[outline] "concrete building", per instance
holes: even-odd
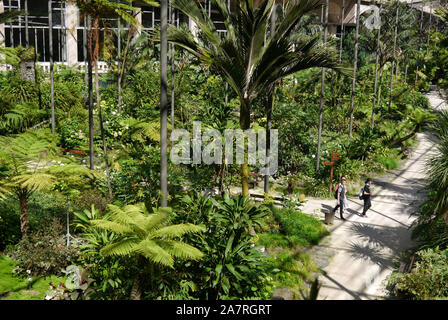
[[[4,10],[24,10],[27,5],[29,16],[21,16],[15,23],[0,24],[0,44],[12,47],[31,45],[37,49],[39,64],[43,66],[46,71],[49,67],[49,21],[48,16],[49,0],[0,0],[0,13]],[[84,18],[80,14],[78,8],[71,1],[51,0],[51,5],[53,25],[53,54],[55,63],[64,64],[70,66],[84,67],[84,42],[86,30]],[[344,3],[344,13],[343,25],[348,26],[353,26],[356,20],[356,0],[330,0],[329,15],[329,31],[337,35],[340,31],[342,8]],[[135,0],[135,6],[142,9],[136,16],[143,26],[143,30],[151,30],[160,23],[160,9],[147,6]],[[210,17],[211,16],[219,30],[224,33],[224,26],[209,0],[200,0]],[[172,24],[188,23],[193,32],[195,25],[187,18],[175,10],[173,16],[170,10],[169,19]],[[431,8],[420,0],[399,0],[405,2],[411,3],[416,8],[422,10],[427,14],[431,14]],[[363,0],[361,6],[361,14],[368,10],[373,2]],[[117,28],[117,19],[110,19],[110,28]],[[236,0],[228,0],[228,5],[231,9],[236,7]],[[99,71],[105,71],[105,63],[99,63]],[[284,1],[279,0],[278,5],[283,5]],[[255,0],[256,3],[262,0]]]

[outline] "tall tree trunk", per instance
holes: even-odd
[[[321,145],[321,141],[323,121],[323,113],[325,101],[325,79],[326,69],[322,68],[321,80],[320,101],[319,119],[318,134],[318,141],[316,159],[316,171],[320,171],[320,165]],[[324,33],[324,39],[323,37],[324,46],[326,46],[328,27],[329,0],[326,0],[325,8]]]
[[[275,89],[274,84],[269,91],[268,96],[266,108],[266,115],[267,119],[266,124],[266,149],[265,158],[266,162],[265,166],[266,170],[266,173],[264,177],[264,193],[267,194],[269,193],[269,188],[270,166],[270,145],[271,127],[271,123],[273,103],[274,97],[273,97]],[[276,13],[277,6],[274,2],[271,17],[271,39],[275,35],[276,21],[277,18]]]
[[[51,130],[54,135],[55,132],[55,116],[54,93],[54,72],[53,49],[53,32],[52,9],[52,1],[50,0],[48,2],[48,8],[49,30],[49,42],[50,64],[50,89],[51,111]]]
[[[356,80],[357,76],[358,51],[359,41],[359,36],[360,14],[360,0],[357,1],[356,18],[356,26],[355,39],[354,60],[354,64],[353,77],[351,95],[350,117],[349,131],[349,135],[350,139],[352,137],[353,125],[354,102]]]
[[[29,46],[29,36],[28,13],[28,0],[24,0],[25,19],[25,46],[28,50]]]
[[[428,57],[429,52],[430,36],[432,25],[432,21],[433,7],[431,1],[430,3],[430,11],[429,24],[428,28],[427,43],[427,47],[426,54]]]
[[[104,157],[106,169],[107,183],[109,196],[109,200],[113,199],[112,189],[111,187],[110,170],[108,158],[107,147],[105,136],[102,116],[102,112],[100,92],[99,84],[98,69],[98,58],[95,64],[95,78],[96,94],[96,98],[98,110],[98,114],[100,127],[100,132],[102,140]],[[97,29],[97,39],[99,39],[99,29]]]
[[[161,29],[160,33],[161,41],[160,48],[161,62],[161,92],[160,103],[161,115],[160,119],[161,123],[161,172],[160,172],[162,199],[162,207],[167,207],[167,183],[168,185],[167,176],[167,115],[168,111],[167,100],[167,13],[168,9],[167,0],[161,0]]]
[[[342,0],[341,15],[341,31],[340,42],[339,63],[343,62],[342,61],[343,44],[343,40],[345,29],[344,23],[345,13],[345,0]]]
[[[399,8],[399,4],[397,1],[396,15],[394,33],[394,34],[393,55],[390,84],[389,99],[388,108],[389,114],[391,111],[392,94],[393,90],[394,72],[395,63],[396,59],[396,49],[398,32],[398,28]]]
[[[22,236],[25,237],[27,234],[29,230],[29,225],[28,212],[29,214],[28,207],[28,195],[26,191],[27,190],[20,190],[18,194],[19,201],[20,205],[20,224]]]
[[[421,39],[423,24],[424,13],[422,9],[421,11],[420,20],[419,35],[419,39],[420,45],[422,39]],[[417,86],[418,77],[418,73],[419,67],[417,64],[415,71],[415,78],[414,85]],[[419,53],[421,50],[421,44],[419,47]]]
[[[171,52],[171,125],[173,131],[175,124],[175,47],[176,46],[172,45],[170,46]],[[171,21],[173,25],[175,22],[175,10],[173,7],[171,10]]]
[[[118,112],[120,116],[121,114],[121,104],[122,100],[121,85],[121,39],[121,19],[122,18],[118,17],[118,31],[117,38],[118,67],[118,84],[117,82],[118,90]]]
[[[248,157],[247,146],[245,143],[244,148],[244,162],[241,166],[241,174],[242,190],[242,194],[249,197],[248,179],[249,175],[248,164]],[[247,100],[241,100],[240,121],[240,129],[244,131],[250,128],[250,102]]]
[[[141,300],[142,292],[143,290],[142,285],[143,287],[143,278],[144,270],[146,266],[146,260],[141,254],[138,258],[138,263],[137,261],[138,267],[138,271],[135,273],[134,278],[133,284],[131,290],[130,296],[130,300]]]
[[[93,42],[91,31],[91,23],[89,18],[89,30],[88,34],[89,42],[89,48],[87,51],[88,73],[88,94],[89,126],[89,166],[91,170],[94,170],[94,127],[93,104],[93,85],[92,62],[92,54],[91,50],[92,46],[92,40]]]
[[[380,51],[381,28],[381,23],[380,23],[378,28],[377,39],[376,59],[375,68],[375,78],[374,83],[373,102],[372,108],[371,123],[371,127],[373,130],[374,126],[374,121],[377,98],[377,94],[378,76],[379,59]],[[383,0],[381,0],[380,5],[379,11],[381,15],[381,13],[383,4]]]

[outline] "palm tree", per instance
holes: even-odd
[[[319,119],[318,134],[318,140],[316,160],[316,171],[320,171],[320,164],[321,144],[322,128],[323,116],[323,112],[325,100],[324,94],[325,92],[325,68],[322,68],[321,80],[320,101]],[[324,25],[324,36],[323,38],[324,46],[326,46],[327,39],[328,25],[329,0],[326,0],[326,5],[321,9],[325,8],[325,12],[324,16],[325,16],[324,21],[322,21]]]
[[[100,126],[100,130],[103,143],[103,149],[106,168],[109,196],[112,197],[111,185],[106,143],[102,119],[102,112],[99,93],[97,64],[99,57],[99,53],[101,45],[100,29],[102,24],[107,24],[107,18],[118,16],[130,24],[135,26],[139,24],[137,20],[129,12],[137,9],[130,5],[115,2],[108,0],[74,0],[80,10],[82,17],[89,17],[91,21],[89,24],[87,57],[88,63],[88,93],[89,115],[89,138],[90,160],[90,167],[93,171],[94,167],[93,130],[93,83],[92,68],[95,67],[95,76],[97,99],[97,105],[99,113]],[[143,0],[144,3],[157,6],[156,2],[149,0]],[[130,0],[128,2],[133,3]]]
[[[401,138],[400,138],[393,140],[388,143],[390,147],[394,147],[398,146],[402,143],[411,138],[417,133],[421,131],[423,126],[424,125],[429,122],[430,122],[434,121],[437,117],[432,113],[420,108],[415,108],[412,112],[412,113],[409,117],[410,122],[413,124],[414,128],[409,134]]]
[[[109,205],[110,214],[104,219],[91,220],[90,223],[94,226],[100,229],[112,232],[118,235],[117,239],[103,247],[99,252],[105,256],[115,255],[128,256],[138,256],[139,266],[140,272],[136,274],[131,292],[131,299],[136,300],[140,300],[142,291],[143,272],[149,262],[150,271],[154,271],[154,266],[159,265],[172,268],[176,259],[199,260],[203,255],[200,250],[179,240],[183,235],[204,231],[203,227],[194,225],[189,223],[183,224],[170,225],[170,212],[167,208],[157,210],[153,213],[149,214],[143,203],[136,205],[129,205],[121,208],[113,205]]]
[[[50,92],[51,114],[51,130],[54,135],[55,132],[55,115],[54,92],[54,71],[53,48],[53,29],[52,6],[52,0],[48,0],[48,9],[49,31],[49,42],[50,64]]]
[[[168,30],[168,40],[183,48],[201,60],[201,62],[220,75],[227,81],[239,98],[240,104],[240,129],[245,130],[250,129],[252,102],[262,94],[266,94],[270,86],[278,80],[302,70],[314,67],[323,67],[344,70],[338,61],[338,54],[335,48],[328,47],[324,48],[319,42],[318,37],[304,38],[296,42],[294,51],[292,41],[288,38],[294,28],[299,22],[303,16],[321,7],[321,0],[288,1],[285,5],[285,17],[276,27],[274,36],[265,40],[273,7],[274,0],[262,0],[257,8],[252,1],[243,1],[237,2],[235,11],[231,12],[223,0],[212,0],[224,21],[228,37],[224,39],[220,37],[211,19],[195,2],[187,0],[172,0],[171,4],[193,20],[207,40],[202,42],[195,38],[192,34],[174,26],[170,26]],[[242,193],[248,196],[248,156],[245,152],[244,162],[241,166]]]
[[[270,151],[271,123],[273,103],[274,103],[274,95],[275,87],[276,86],[272,85],[268,92],[267,102],[265,111],[266,113],[266,151],[265,155],[266,159],[266,174],[264,178],[264,192],[266,195],[269,194],[269,177]],[[270,36],[273,37],[275,33],[275,29],[277,17],[276,12],[277,7],[274,2],[271,17],[271,29]]]
[[[432,213],[437,217],[442,217],[448,225],[448,169],[448,111],[443,110],[438,116],[436,121],[430,125],[432,130],[433,130],[438,141],[436,144],[437,155],[433,156],[428,162],[428,184],[429,190],[432,190],[430,197],[432,205]],[[447,20],[448,15],[444,17],[446,22]]]
[[[339,61],[341,64],[342,60],[343,44],[344,33],[345,29],[344,23],[345,11],[345,0],[342,0],[341,13],[341,29],[340,42],[340,46]]]
[[[353,123],[354,103],[355,89],[357,73],[358,53],[359,41],[359,35],[360,13],[360,0],[357,1],[356,20],[355,42],[354,53],[354,59],[353,76],[351,94],[350,118],[349,129],[349,136],[351,139],[352,135]]]
[[[375,70],[375,76],[373,94],[373,102],[371,120],[371,127],[373,130],[374,126],[375,109],[376,107],[377,97],[378,75],[379,60],[380,54],[380,49],[381,29],[381,25],[382,25],[381,21],[380,21],[377,33],[377,45],[376,52],[375,57],[376,55]],[[380,3],[379,13],[381,14],[382,9],[383,5],[383,0],[381,0]]]
[[[394,72],[395,65],[396,59],[396,51],[397,43],[398,29],[399,9],[399,3],[397,2],[395,18],[394,37],[392,66],[391,71],[391,78],[390,85],[389,98],[388,109],[390,114],[391,109],[392,95],[393,88]]]
[[[167,122],[168,112],[167,89],[167,33],[168,23],[167,18],[168,0],[161,0],[161,19],[160,42],[161,42],[160,49],[160,70],[161,84],[160,107],[161,117],[160,115],[161,157],[161,170],[160,174],[161,178],[161,187],[162,199],[161,203],[162,207],[167,207],[168,196],[167,191],[167,187],[168,183],[167,178]]]

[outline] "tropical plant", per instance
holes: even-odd
[[[170,4],[191,18],[203,34],[205,41],[201,41],[183,29],[170,26],[168,30],[168,38],[170,42],[183,48],[195,56],[212,71],[221,75],[229,84],[238,96],[240,101],[240,129],[245,130],[250,128],[251,120],[252,103],[260,94],[265,94],[272,83],[298,71],[314,67],[323,67],[344,70],[338,62],[338,55],[336,50],[328,46],[324,48],[319,42],[318,36],[303,38],[292,43],[288,38],[294,27],[299,23],[303,16],[320,7],[322,1],[314,0],[288,1],[285,6],[285,17],[277,26],[273,37],[266,39],[274,2],[270,0],[261,1],[258,7],[251,1],[238,2],[235,11],[230,12],[224,0],[213,0],[224,21],[228,37],[220,37],[209,15],[194,2],[185,0],[173,0]],[[246,154],[244,162],[241,167],[242,190],[244,195],[248,195],[248,160]]]
[[[86,167],[79,164],[72,158],[66,156],[62,156],[56,146],[53,136],[46,130],[35,130],[14,136],[0,136],[0,179],[2,188],[16,195],[20,203],[20,218],[22,235],[26,235],[29,229],[28,210],[28,198],[36,191],[48,191],[53,190],[56,186],[72,188],[83,188],[87,183],[88,179],[100,176],[97,172],[91,171]]]
[[[66,242],[63,235],[65,230],[63,225],[55,218],[46,226],[40,230],[30,233],[27,237],[23,237],[17,245],[7,250],[8,256],[15,261],[17,265],[14,270],[14,273],[22,276],[27,274],[27,269],[33,275],[41,276],[56,275],[64,275],[61,271],[70,265],[76,263],[79,258],[79,247],[74,241],[70,246],[66,247]]]
[[[442,250],[437,247],[433,249],[427,249],[416,252],[416,261],[415,266],[409,273],[403,274],[393,274],[389,282],[395,284],[395,291],[401,298],[408,299],[423,300],[448,299],[448,266],[447,262],[448,256],[448,249]]]
[[[264,261],[264,254],[260,250],[259,246],[255,247],[254,238],[249,231],[252,227],[257,228],[261,225],[263,217],[267,216],[267,211],[262,207],[255,206],[248,197],[241,195],[231,198],[227,193],[222,197],[212,198],[195,192],[186,196],[182,200],[176,222],[193,221],[206,227],[206,231],[198,237],[191,237],[191,241],[205,253],[203,257],[199,262],[189,264],[186,269],[187,274],[193,274],[193,280],[198,286],[197,298],[213,300],[227,298],[249,298],[254,297],[269,298],[270,291],[266,290],[267,282],[266,265]]]
[[[196,248],[180,240],[174,240],[188,234],[201,232],[204,228],[190,223],[169,225],[170,215],[170,209],[154,209],[154,212],[150,214],[142,203],[137,205],[129,205],[121,207],[109,205],[110,215],[103,219],[90,220],[90,223],[99,229],[111,231],[120,236],[116,240],[108,244],[101,249],[101,254],[105,256],[115,255],[122,256],[137,255],[140,270],[142,271],[136,274],[131,294],[131,299],[141,299],[143,280],[144,270],[148,267],[153,270],[155,265],[159,265],[172,268],[176,259],[189,259],[194,260],[202,258],[203,254]],[[150,274],[151,278],[156,275]]]
[[[105,141],[100,101],[98,80],[97,63],[101,46],[101,42],[100,31],[102,27],[107,31],[108,29],[107,18],[114,17],[119,17],[128,23],[134,26],[139,25],[135,17],[129,13],[138,9],[131,5],[105,0],[73,0],[79,8],[82,18],[89,17],[89,22],[87,59],[88,61],[88,94],[89,116],[89,129],[90,169],[94,170],[93,156],[94,158],[93,141],[93,85],[92,68],[95,68],[96,79],[97,105],[100,125],[100,129],[103,142],[103,151],[105,156],[109,195],[112,197],[112,193],[110,181],[109,166],[107,156],[107,149]],[[150,0],[143,0],[143,2],[153,5],[158,4]],[[132,1],[127,1],[131,3]]]

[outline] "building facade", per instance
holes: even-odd
[[[0,24],[0,44],[8,47],[27,46],[33,46],[37,51],[39,64],[43,66],[46,71],[49,67],[50,54],[49,39],[49,13],[51,9],[53,36],[53,60],[57,63],[84,68],[86,53],[85,45],[86,39],[86,19],[80,14],[76,5],[72,1],[52,0],[0,0],[0,13],[9,10],[24,10],[28,12],[28,16],[20,16],[18,20],[12,23]],[[339,35],[341,23],[346,26],[353,26],[356,20],[356,6],[357,0],[330,0],[329,11],[329,33]],[[160,9],[148,6],[135,0],[134,5],[142,10],[135,13],[137,19],[141,24],[143,30],[151,30],[160,23]],[[220,20],[217,11],[213,9],[211,1],[207,0],[199,0],[217,27],[218,31],[225,33],[223,24]],[[194,33],[195,25],[179,12],[170,8],[169,16],[169,23],[180,24],[186,22]],[[400,0],[407,2],[429,14],[431,9],[420,0]],[[361,3],[361,14],[369,9],[373,1],[363,1]],[[118,19],[109,19],[110,28],[117,29]],[[226,0],[229,8],[234,10],[237,0]],[[104,72],[105,64],[99,63],[99,70]],[[279,0],[278,5],[283,6],[285,1]],[[344,19],[341,18],[344,9]],[[262,0],[255,0],[256,4]],[[320,17],[320,12],[315,13]]]

